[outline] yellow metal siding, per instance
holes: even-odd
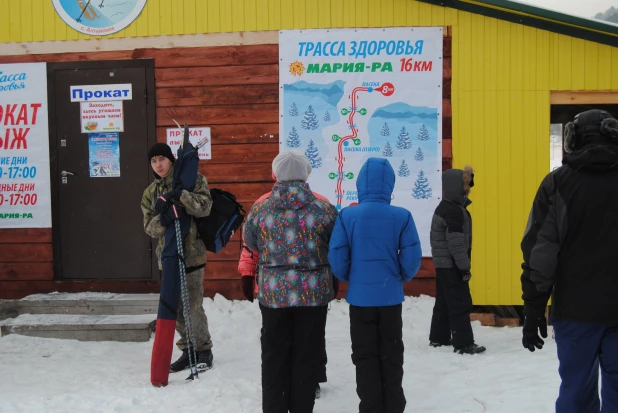
[[[452,67],[453,150],[455,168],[471,163],[477,171],[476,185],[473,192],[474,242],[472,290],[477,304],[521,304],[519,279],[521,259],[519,244],[537,185],[549,170],[549,142],[550,90],[618,90],[618,49],[512,23],[408,0],[149,0],[139,19],[123,31],[109,37],[114,38],[205,33],[339,27],[453,26]],[[8,11],[0,15],[0,42],[19,42],[88,39],[67,26],[56,14],[50,0],[0,0],[0,9]]]

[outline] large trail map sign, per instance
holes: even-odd
[[[293,150],[304,152],[314,167],[308,182],[313,190],[325,196],[339,209],[358,203],[356,175],[368,157],[382,157],[388,159],[396,173],[396,181],[392,204],[406,208],[412,212],[421,238],[424,257],[431,254],[429,239],[431,217],[441,198],[442,152],[441,148],[442,102],[442,59],[443,37],[442,28],[353,29],[280,31],[280,151]]]

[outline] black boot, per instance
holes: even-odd
[[[213,365],[213,356],[212,351],[210,349],[203,351],[197,351],[197,366],[198,372],[202,372],[211,369]]]
[[[472,355],[481,353],[486,351],[486,348],[473,343],[473,344],[458,348],[454,348],[454,352],[456,352],[460,354],[467,354]]]
[[[452,346],[452,340],[449,339],[448,342],[438,342],[430,341],[430,346],[435,348],[445,346]]]
[[[182,355],[176,361],[171,364],[170,369],[170,373],[178,372],[183,370],[189,367],[189,360],[188,349],[183,349],[182,351]]]

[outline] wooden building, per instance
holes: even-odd
[[[0,63],[47,62],[49,135],[52,211],[52,228],[0,229],[0,298],[18,298],[34,293],[61,291],[157,292],[159,275],[150,240],[143,234],[139,200],[144,189],[152,179],[146,154],[151,143],[166,140],[166,129],[177,121],[212,127],[212,160],[202,162],[201,169],[211,185],[233,192],[247,207],[272,187],[271,162],[279,150],[278,34],[285,29],[444,26],[443,107],[443,169],[471,164],[477,169],[471,210],[474,220],[473,276],[471,284],[476,305],[520,305],[520,241],[536,188],[549,169],[549,127],[586,105],[618,105],[618,27],[500,0],[149,0],[137,18],[123,30],[103,37],[80,34],[59,17],[50,0],[0,0],[4,12],[0,18]],[[123,179],[113,183],[89,184],[82,178],[86,172],[77,155],[87,145],[72,125],[79,123],[74,101],[70,102],[69,85],[132,83],[133,99],[125,103],[125,113],[132,118],[121,135]],[[205,294],[241,298],[239,276],[236,270],[241,245],[237,234],[232,245],[217,255],[210,255],[205,278]],[[407,294],[434,294],[434,272],[429,258],[424,260],[419,276],[406,287]],[[72,189],[63,188],[62,178],[67,178]],[[62,170],[76,175],[62,176]]]

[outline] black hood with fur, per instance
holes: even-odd
[[[618,121],[607,112],[599,110],[590,110],[577,115],[574,121],[567,124],[565,131],[565,150],[567,154],[563,160],[563,164],[575,169],[602,172],[618,168]]]
[[[590,145],[594,144],[598,145],[603,144],[613,144],[618,145],[618,121],[608,111],[593,109],[577,114],[572,122],[567,123],[565,127],[565,132],[564,149],[567,154]]]
[[[566,155],[563,160],[563,164],[575,169],[580,170],[603,172],[618,168],[618,144],[589,144],[580,149],[574,151]]]

